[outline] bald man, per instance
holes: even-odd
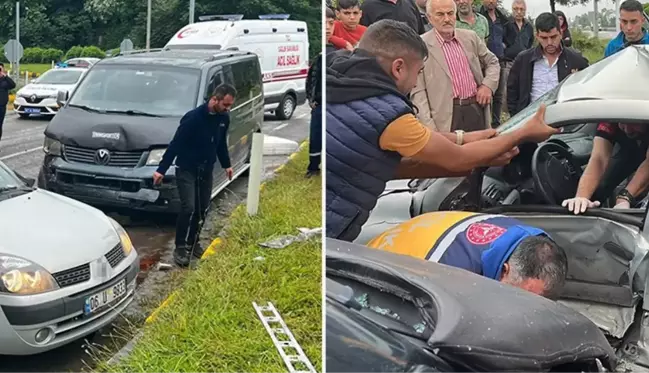
[[[434,29],[421,36],[429,50],[429,57],[426,61],[423,69],[419,74],[417,84],[411,93],[412,100],[419,110],[418,119],[433,130],[443,132],[468,132],[490,128],[491,118],[490,103],[499,83],[500,67],[497,57],[489,51],[483,40],[473,31],[456,28],[456,3],[452,0],[430,0],[427,4],[427,15]]]

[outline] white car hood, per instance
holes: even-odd
[[[0,253],[15,255],[29,260],[54,273],[93,261],[99,258],[120,242],[119,238],[108,217],[99,210],[66,197],[43,190],[38,189],[32,192],[16,197],[0,201]]]
[[[75,85],[47,84],[41,84],[31,83],[20,89],[17,93],[20,95],[28,96],[34,94],[41,96],[50,95],[56,95],[60,91],[70,91],[74,89]]]

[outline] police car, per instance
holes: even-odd
[[[51,69],[19,90],[14,101],[14,111],[22,118],[26,118],[31,115],[46,116],[53,116],[60,110],[56,100],[58,91],[66,91],[71,94],[88,70],[88,68],[74,67],[61,68]]]

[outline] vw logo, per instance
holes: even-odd
[[[35,102],[37,98],[38,97],[34,94],[35,95],[31,95],[30,100],[31,102]]]
[[[111,157],[110,152],[106,149],[100,149],[96,151],[94,158],[95,162],[100,165],[105,165],[109,163]]]

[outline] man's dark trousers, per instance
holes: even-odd
[[[189,250],[191,250],[198,233],[199,222],[204,219],[211,200],[213,176],[211,167],[204,168],[197,170],[187,170],[176,168],[176,182],[181,204],[181,208],[177,219],[175,245],[177,249],[186,247]]]
[[[2,138],[3,130],[3,124],[5,119],[6,111],[6,105],[2,106],[1,104],[0,106],[0,139]]]
[[[320,170],[322,142],[322,108],[321,104],[317,103],[313,109],[312,108],[310,125],[309,148],[309,162],[308,171],[317,171]]]

